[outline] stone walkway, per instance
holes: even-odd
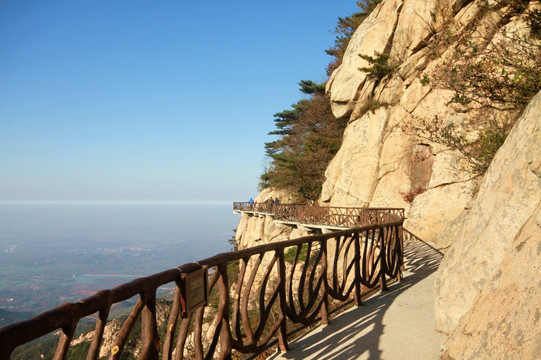
[[[377,359],[400,360],[439,359],[440,347],[446,336],[435,331],[434,307],[433,292],[435,273],[442,257],[441,253],[421,241],[411,241],[405,244],[405,262],[406,268],[404,281],[391,285],[388,292],[380,293],[364,301],[364,307],[354,307],[331,320],[329,325],[319,327],[291,342],[290,346],[291,350],[286,353],[276,353],[269,357],[274,360],[283,359],[309,359],[328,360]]]

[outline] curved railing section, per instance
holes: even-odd
[[[117,333],[114,343],[106,349],[109,359],[119,359],[129,341],[133,341],[134,334],[139,334],[139,359],[213,359],[228,359],[238,354],[259,353],[275,341],[283,352],[288,350],[288,333],[302,325],[311,324],[321,319],[321,323],[328,323],[328,313],[338,304],[352,299],[360,306],[363,293],[376,288],[385,290],[390,279],[400,279],[403,260],[402,233],[402,217],[393,213],[377,210],[375,214],[388,214],[375,217],[362,226],[335,232],[262,245],[234,252],[221,254],[146,277],[137,279],[109,290],[103,290],[90,297],[74,303],[68,303],[30,319],[0,329],[0,360],[7,360],[16,347],[56,331],[61,333],[54,359],[65,359],[78,324],[85,317],[94,316],[97,320],[86,359],[97,359],[103,345],[103,335],[110,323],[107,319],[114,305],[136,296],[137,302]],[[208,269],[208,286],[209,306],[201,307],[181,319],[183,306],[186,302],[185,291],[187,276],[202,268]],[[168,283],[174,286],[173,300],[166,303],[166,322],[157,318],[157,290]],[[292,208],[278,206],[274,211],[281,217]],[[311,216],[307,210],[303,216]]]
[[[397,217],[404,218],[404,208],[370,208],[309,206],[301,204],[277,204],[269,202],[258,203],[240,202],[235,202],[232,210],[241,212],[267,214],[272,215],[276,220],[289,221],[293,221],[304,224],[312,224],[338,226],[346,228],[385,223],[394,221]]]

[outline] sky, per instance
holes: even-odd
[[[356,9],[355,0],[295,0],[259,1],[164,0],[156,1],[122,0],[0,0],[0,201],[244,201],[257,195],[257,185],[265,163],[264,143],[274,139],[266,134],[274,128],[273,114],[287,109],[302,97],[297,85],[300,80],[326,81],[325,68],[332,58],[323,51],[334,44],[336,19],[352,14]]]

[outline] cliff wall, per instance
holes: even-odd
[[[491,6],[488,1],[430,0],[384,0],[360,26],[352,37],[341,66],[333,73],[327,84],[327,91],[331,97],[333,113],[337,117],[347,116],[349,120],[341,149],[328,167],[321,197],[321,203],[343,206],[386,206],[406,208],[406,227],[420,237],[444,249],[450,245],[450,238],[437,235],[467,207],[478,189],[479,176],[472,168],[470,159],[458,150],[437,140],[430,131],[450,124],[468,137],[479,137],[479,119],[493,118],[501,121],[517,115],[511,111],[490,109],[479,104],[464,104],[453,100],[457,94],[444,74],[455,71],[457,66],[473,57],[457,55],[457,44],[465,42],[474,43],[488,54],[491,46],[503,46],[513,38],[512,34],[522,34],[525,30],[525,20],[508,7]],[[390,54],[389,65],[396,68],[383,78],[375,78],[368,72],[359,70],[373,65],[359,54],[372,56],[378,53]]]
[[[283,241],[308,235],[307,232],[301,229],[295,229],[290,226],[280,225],[275,223],[270,216],[254,216],[243,214],[237,227],[235,236],[238,248],[242,249],[259,245],[271,242]],[[264,202],[271,198],[278,198],[282,202],[295,203],[297,198],[286,191],[275,190],[271,189],[264,189],[254,200],[257,202]]]
[[[452,225],[453,231],[452,246],[446,254],[439,268],[435,288],[436,318],[439,329],[452,334],[447,341],[447,358],[488,359],[492,353],[506,359],[535,359],[541,354],[541,140],[541,92],[531,102],[494,158],[471,208]]]

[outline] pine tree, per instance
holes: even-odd
[[[343,56],[353,34],[358,27],[370,14],[382,0],[364,0],[356,2],[359,10],[359,11],[350,16],[344,18],[338,17],[338,23],[334,31],[335,34],[337,34],[334,45],[332,48],[325,50],[327,54],[335,57],[327,67],[327,75],[330,75],[341,64]]]
[[[270,132],[269,135],[279,135],[279,139],[265,144],[266,154],[271,160],[268,171],[261,176],[261,187],[271,186],[290,190],[309,200],[315,200],[319,195],[324,178],[324,172],[329,162],[339,149],[345,124],[343,120],[336,120],[331,112],[329,98],[325,95],[323,84],[318,84],[311,81],[301,81],[299,84],[301,92],[310,96],[292,105],[292,109],[275,114],[274,119],[277,130]]]
[[[281,189],[287,189],[309,200],[314,200],[319,197],[322,185],[325,178],[324,173],[330,161],[339,149],[342,141],[343,132],[347,122],[345,118],[335,119],[331,111],[330,100],[325,93],[325,84],[316,83],[312,81],[304,80],[299,83],[300,90],[307,97],[292,105],[290,109],[274,114],[275,129],[268,134],[278,136],[277,140],[265,143],[266,156],[271,160],[269,166],[261,177],[260,188],[265,188],[270,186]],[[357,2],[359,11],[350,16],[338,19],[338,23],[335,29],[336,37],[334,47],[325,51],[334,58],[327,68],[328,75],[341,63],[343,55],[351,37],[357,28],[370,14],[382,0],[363,0]]]

